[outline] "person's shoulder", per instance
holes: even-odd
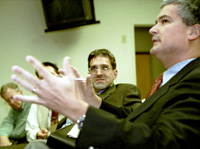
[[[117,86],[115,87],[136,87],[136,85],[129,83],[120,83],[115,85]]]
[[[124,92],[126,94],[132,94],[137,96],[139,100],[140,97],[141,99],[141,92],[139,88],[135,85],[130,83],[118,83],[120,84],[116,84],[116,90],[122,92],[120,93]]]
[[[129,83],[118,83],[120,84],[116,84],[116,89],[124,90],[128,90],[126,91],[131,90],[135,90],[133,91],[138,90],[139,90],[137,86],[133,84]]]

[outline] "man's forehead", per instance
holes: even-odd
[[[95,65],[105,65],[103,64],[110,65],[111,63],[111,62],[109,58],[110,57],[99,56],[101,55],[97,56],[91,59],[90,63],[92,66]]]
[[[158,15],[157,20],[161,19],[165,17],[170,17],[176,15],[178,15],[178,5],[176,4],[171,4],[164,6],[160,11],[160,13]]]
[[[5,92],[12,92],[16,89],[11,88],[8,87]]]
[[[3,97],[10,96],[12,96],[13,92],[14,92],[16,91],[12,88],[7,88],[5,92],[3,93]]]

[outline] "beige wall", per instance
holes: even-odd
[[[154,24],[157,15],[160,9],[159,7],[161,0],[95,0],[95,5],[96,19],[101,21],[101,24],[90,25],[59,31],[46,33],[44,32],[45,26],[45,22],[42,7],[41,0],[0,0],[0,48],[1,52],[0,57],[0,85],[11,81],[10,77],[12,74],[11,67],[14,65],[19,65],[34,73],[34,69],[29,64],[25,62],[25,55],[33,55],[41,61],[51,61],[57,63],[58,67],[62,67],[63,58],[67,55],[71,57],[72,63],[80,72],[85,77],[87,74],[87,57],[89,52],[95,49],[102,48],[106,48],[112,51],[116,57],[118,66],[119,74],[116,83],[121,82],[132,83],[136,84],[135,61],[134,32],[134,25],[137,24],[143,25],[150,24]],[[9,107],[4,104],[3,100],[0,100],[0,123],[9,110]],[[31,94],[26,91],[24,90],[25,94]]]

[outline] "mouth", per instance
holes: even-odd
[[[159,42],[160,40],[156,38],[152,38],[152,42],[155,43]]]
[[[106,80],[102,78],[98,78],[97,80],[96,78],[96,82],[104,82]]]

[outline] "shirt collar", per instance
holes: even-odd
[[[188,59],[184,61],[178,63],[172,66],[167,70],[164,72],[163,76],[163,80],[161,84],[162,87],[165,83],[166,83],[175,75],[184,67],[189,63],[195,59],[197,58],[190,58],[192,59]]]
[[[114,85],[112,83],[109,87],[98,92],[97,95],[100,95],[101,94],[105,91],[112,86]]]

